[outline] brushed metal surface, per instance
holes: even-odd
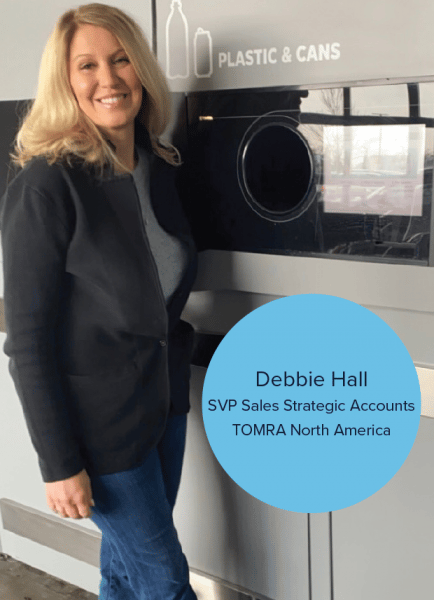
[[[0,511],[4,529],[11,532],[91,565],[99,567],[99,558],[101,533],[85,530],[71,521],[47,514],[43,512],[8,499],[2,498],[0,502]]]
[[[427,417],[434,418],[434,369],[426,368],[416,366],[416,370],[418,375],[421,392],[421,415]]]

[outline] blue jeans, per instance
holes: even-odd
[[[92,476],[91,481],[94,502],[92,520],[102,532],[101,551],[101,569],[100,600],[198,600],[189,583],[188,565],[180,545],[173,521],[172,513],[180,481],[186,430],[186,415],[173,415],[168,418],[166,430],[159,444],[139,466],[129,470],[111,474]]]

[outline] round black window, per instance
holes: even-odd
[[[313,159],[309,148],[305,140],[295,129],[284,122],[263,124],[254,130],[244,146],[242,154],[242,185],[244,194],[251,207],[263,216],[272,220],[288,220],[294,218],[303,212],[309,203],[308,199],[313,179]]]

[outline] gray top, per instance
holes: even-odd
[[[141,206],[144,225],[152,253],[156,263],[165,300],[168,303],[181,280],[187,266],[187,252],[182,242],[162,229],[155,216],[150,199],[149,158],[145,150],[136,146],[136,150],[138,157],[138,163],[132,174]]]

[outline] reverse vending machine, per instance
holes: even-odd
[[[178,118],[177,138],[183,142],[191,176],[184,199],[201,253],[199,278],[184,315],[195,324],[201,344],[192,373],[192,408],[184,485],[177,511],[181,535],[193,566],[257,598],[316,600],[406,598],[416,595],[428,598],[431,590],[429,558],[434,551],[434,523],[431,506],[434,495],[429,457],[434,450],[433,399],[434,340],[433,199],[434,63],[431,28],[434,6],[423,0],[401,9],[394,1],[356,3],[320,2],[289,3],[277,0],[256,3],[225,0],[213,5],[192,0],[157,1],[157,52],[171,88]],[[346,298],[366,307],[384,319],[403,340],[417,368],[422,391],[422,422],[413,450],[401,470],[381,491],[358,505],[334,513],[309,515],[280,511],[254,499],[230,481],[212,455],[202,425],[201,394],[206,365],[221,336],[253,309],[281,296],[312,293],[329,294]],[[196,526],[212,545],[212,549],[193,534]],[[197,516],[196,522],[190,513],[192,499]],[[288,456],[288,478],[294,456]]]

